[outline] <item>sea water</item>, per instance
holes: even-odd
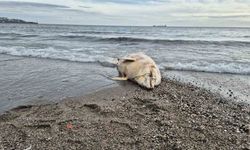
[[[250,75],[250,28],[233,28],[211,27],[178,27],[124,26],[89,26],[67,25],[50,25],[8,24],[0,24],[0,54],[6,56],[27,58],[48,60],[49,61],[56,60],[56,62],[73,62],[79,65],[96,65],[98,69],[90,74],[88,78],[95,78],[94,74],[100,70],[111,69],[115,70],[112,61],[117,58],[130,53],[139,52],[143,52],[153,58],[159,66],[165,76],[174,72],[174,76],[178,74],[181,77],[186,77],[185,73],[189,72],[189,78],[196,76],[196,80],[201,78],[197,74],[203,74],[208,77],[220,75],[222,79],[229,76],[228,81],[232,76],[236,80],[243,80],[243,82],[250,85],[249,77]],[[5,86],[11,78],[7,79],[8,71],[2,69],[0,73],[0,78],[1,88],[6,90]],[[247,95],[250,86],[245,86],[244,91],[242,95]],[[15,91],[15,87],[8,86],[8,88]],[[8,68],[8,64],[5,64],[5,68]],[[95,70],[95,66],[90,69]],[[3,77],[3,71],[6,72]],[[47,90],[44,85],[43,89]],[[13,99],[10,95],[8,98]],[[239,83],[235,83],[240,87]],[[19,70],[26,70],[24,68]],[[3,91],[1,94],[4,95]],[[43,70],[38,71],[43,72]]]
[[[18,56],[35,57],[51,59],[58,59],[70,61],[75,61],[85,63],[99,63],[107,66],[112,59],[134,52],[143,52],[151,56],[159,65],[161,69],[182,70],[222,73],[228,73],[250,75],[250,28],[212,28],[190,27],[152,27],[108,26],[81,26],[59,25],[32,25],[2,24],[0,27],[0,53]]]

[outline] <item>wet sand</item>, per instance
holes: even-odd
[[[117,82],[111,80],[106,76],[113,77],[117,75],[117,69],[108,66],[108,64],[83,63],[66,61],[26,57],[20,57],[0,54],[0,114],[3,112],[15,107],[22,105],[43,104],[47,104],[53,102],[58,102],[68,97],[78,97],[110,87],[118,87]],[[191,83],[204,88],[209,89],[216,93],[219,93],[226,97],[232,98],[236,98],[237,101],[247,101],[250,105],[250,100],[249,96],[250,90],[250,76],[246,76],[231,74],[223,74],[179,71],[161,70],[164,77],[170,78],[174,78],[186,83]]]
[[[180,81],[184,83],[191,83],[199,87],[205,88],[210,90],[215,93],[219,93],[225,97],[226,98],[232,98],[239,102],[244,102],[250,104],[250,77],[249,75],[225,74],[216,73],[200,72],[182,71],[166,70],[168,71],[164,72],[164,76],[168,77],[170,79],[175,79]]]
[[[231,100],[225,99],[219,95],[198,87],[189,84],[185,84],[175,81],[164,79],[162,84],[153,90],[145,90],[129,82],[121,82],[120,87],[105,89],[82,97],[68,98],[61,102],[52,104],[31,106],[32,105],[20,106],[0,116],[0,149],[205,149],[249,149],[250,129],[250,108],[249,104],[243,103],[237,103]]]
[[[104,67],[100,65],[89,63],[82,63],[57,60],[43,59],[27,57],[19,57],[1,54],[0,55],[0,114],[5,111],[10,109],[21,105],[40,104],[45,104],[53,102],[58,102],[67,97],[73,97],[80,96],[98,91],[105,88],[117,86],[116,82],[113,81],[104,76],[114,76],[118,73],[114,68],[108,67]]]

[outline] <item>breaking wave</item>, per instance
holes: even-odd
[[[180,39],[176,40],[168,39],[153,39],[147,38],[129,37],[105,37],[97,36],[79,35],[61,35],[58,37],[56,37],[56,39],[59,38],[67,39],[67,40],[71,39],[83,41],[105,42],[118,43],[136,42],[140,43],[144,43],[163,44],[202,44],[206,45],[209,44],[216,45],[235,46],[250,46],[250,42],[248,41],[215,41],[197,40],[186,40]]]
[[[104,55],[100,55],[88,54],[82,52],[78,52],[73,50],[59,50],[52,47],[50,47],[43,49],[28,49],[24,47],[9,47],[11,48],[4,47],[0,47],[0,54],[5,54],[17,56],[30,57],[42,58],[60,60],[76,62],[87,63],[97,63],[103,66],[108,67],[115,67],[114,63],[115,59],[116,58],[109,57]],[[192,71],[199,72],[223,73],[237,74],[246,75],[250,75],[250,64],[248,63],[232,62],[210,62],[204,61],[182,62],[161,62],[161,60],[155,60],[161,63],[159,68],[166,70]]]
[[[169,63],[161,65],[161,68],[166,70],[170,70],[187,71],[201,72],[218,73],[237,74],[246,75],[250,75],[250,64],[245,63],[227,62],[217,62],[211,63],[213,62],[199,61],[193,61],[195,62],[185,63],[179,63],[181,62],[175,63]]]
[[[41,58],[57,60],[69,61],[73,62],[90,63],[97,63],[105,67],[115,67],[114,63],[115,59],[110,57],[99,55],[89,55],[82,53],[74,52],[66,50],[58,50],[52,47],[49,47],[45,49],[27,49],[23,47],[14,47],[10,48],[0,47],[0,54],[6,54],[15,56],[30,57]]]
[[[31,34],[27,34],[13,33],[4,33],[0,32],[0,37],[13,37],[11,38],[20,37],[38,37],[38,35]]]
[[[114,33],[118,34],[122,34],[122,32],[106,31],[80,31],[76,32],[72,32],[70,33],[77,34],[114,34]]]
[[[250,45],[250,41],[214,41],[200,40],[180,39],[170,39],[152,38],[148,38],[124,36],[105,36],[111,33],[109,32],[88,31],[83,31],[81,32],[72,32],[71,34],[67,35],[55,35],[49,36],[48,35],[47,40],[66,40],[85,41],[98,42],[119,43],[139,43],[160,44],[164,45],[175,44],[183,44],[190,45],[194,44],[207,45],[219,45],[232,46],[236,46],[249,47]],[[6,33],[0,32],[0,37],[2,37],[2,40],[7,37],[16,38],[32,38],[39,37],[39,35],[33,34],[10,33]],[[103,36],[88,35],[91,34],[97,34],[99,33],[103,33]],[[247,37],[249,36],[244,36]]]

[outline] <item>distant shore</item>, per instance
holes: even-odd
[[[245,149],[249,148],[250,120],[249,116],[250,108],[248,104],[234,102],[223,98],[204,89],[188,84],[184,84],[174,80],[163,79],[162,85],[150,91],[142,89],[133,83],[127,82],[127,84],[93,93],[86,96],[66,99],[62,102],[52,104],[31,106],[33,105],[20,106],[0,116],[0,147],[4,149],[49,149],[52,147],[55,149],[128,149],[190,149]]]
[[[11,19],[4,17],[0,17],[0,23],[8,23],[23,24],[39,24],[36,22],[30,22],[19,19]]]

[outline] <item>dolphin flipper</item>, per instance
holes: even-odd
[[[136,61],[136,59],[131,57],[124,57],[120,59],[123,59],[121,60],[128,61],[132,61],[130,62]]]
[[[113,77],[112,80],[123,81],[125,81],[129,79],[126,77]]]

